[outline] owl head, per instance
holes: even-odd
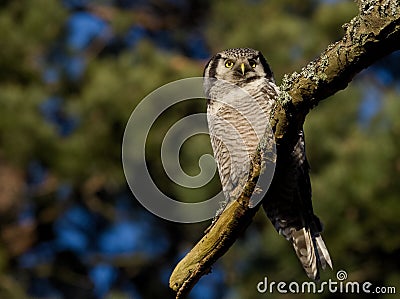
[[[266,60],[260,51],[248,48],[235,48],[233,49],[228,49],[213,56],[207,64],[204,71],[204,77],[208,77],[227,81],[235,84],[242,83],[246,84],[261,78],[265,78],[271,81],[274,81],[272,72]]]

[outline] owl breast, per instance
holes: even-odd
[[[209,102],[207,111],[211,142],[221,181],[223,190],[226,200],[225,207],[239,196],[247,180],[250,168],[251,160],[255,153],[257,146],[265,132],[269,122],[269,116],[277,94],[277,89],[275,85],[264,78],[253,81],[241,88],[233,88],[229,90],[223,86],[214,85],[210,91],[211,98]]]

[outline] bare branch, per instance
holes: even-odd
[[[345,88],[355,75],[381,58],[400,48],[400,4],[398,0],[367,0],[359,1],[360,13],[348,23],[343,25],[346,31],[341,40],[328,46],[326,50],[315,60],[311,62],[299,72],[295,72],[290,75],[285,75],[280,88],[282,92],[281,99],[281,104],[276,113],[272,125],[276,129],[275,134],[276,140],[279,145],[283,137],[291,139],[291,134],[297,131],[303,125],[305,117],[311,109],[324,99]]]
[[[270,141],[272,137],[270,134],[266,133],[263,137],[259,145],[255,156],[252,162],[249,177],[242,193],[239,198],[226,208],[216,221],[210,228],[206,234],[179,263],[171,275],[170,280],[170,287],[177,292],[176,299],[184,298],[199,279],[205,274],[210,273],[212,264],[228,250],[236,240],[240,234],[244,231],[251,222],[253,217],[258,210],[259,205],[253,208],[249,208],[250,199],[262,171],[266,166],[263,162],[272,149],[272,145]]]
[[[295,140],[293,137],[302,126],[307,113],[322,100],[342,89],[344,89],[356,74],[379,59],[392,52],[400,49],[400,4],[398,0],[359,0],[360,13],[347,24],[343,25],[346,31],[342,39],[332,44],[315,60],[311,62],[299,72],[295,72],[285,76],[280,87],[282,93],[271,122],[273,128],[278,149],[289,145]],[[259,147],[258,154],[254,160],[250,176],[243,193],[235,202],[224,211],[209,231],[179,263],[171,275],[170,280],[170,287],[177,292],[176,298],[184,298],[199,279],[205,274],[209,273],[213,263],[226,252],[235,241],[243,230],[249,225],[259,207],[249,208],[248,203],[261,170],[260,155],[265,149],[264,138]]]

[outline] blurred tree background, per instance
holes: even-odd
[[[208,223],[178,224],[162,220],[151,214],[135,200],[124,179],[121,160],[121,146],[124,129],[132,110],[149,92],[173,80],[201,75],[204,64],[213,53],[229,47],[251,47],[261,50],[267,58],[279,83],[283,74],[298,70],[344,33],[341,26],[357,14],[357,5],[351,1],[329,0],[235,0],[231,1],[169,0],[56,0],[18,1],[2,0],[0,4],[0,216],[0,298],[121,298],[173,298],[174,294],[168,287],[169,275],[177,262],[201,236]],[[326,226],[324,237],[333,259],[334,271],[323,271],[321,280],[336,279],[336,270],[346,270],[350,281],[370,281],[377,286],[395,286],[400,291],[400,203],[400,118],[400,53],[396,52],[357,75],[349,87],[330,98],[309,114],[305,128],[312,174],[314,208]],[[269,281],[307,281],[306,277],[288,242],[278,235],[261,210],[246,233],[215,266],[212,273],[201,279],[189,298],[290,298],[290,294],[258,294],[256,284],[267,276]],[[162,118],[150,140],[149,167],[161,188],[181,200],[189,200],[194,192],[175,187],[162,171],[158,156],[162,134],[173,121],[191,113],[205,111],[205,102],[189,101]],[[212,150],[206,137],[200,136],[187,141],[182,159],[183,168],[190,174],[198,173],[198,156]],[[218,177],[200,191],[211,195],[219,191]],[[338,296],[325,293],[318,296],[328,298]],[[377,299],[394,297],[373,294]]]

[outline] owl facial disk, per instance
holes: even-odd
[[[232,69],[234,66],[234,70],[239,71],[244,77],[245,73],[250,69],[246,66],[250,63],[243,62],[242,60],[234,61],[230,59],[226,59],[228,60],[225,60],[225,67],[229,69]],[[239,68],[239,62],[240,64],[240,71]]]
[[[251,59],[237,59],[231,68],[234,73],[234,75],[239,77],[240,78],[246,78],[250,76],[251,77],[255,75],[255,69],[256,65],[255,60]]]
[[[213,56],[207,64],[203,73],[204,76],[223,80],[236,84],[238,83],[245,84],[258,79],[263,78],[275,83],[273,74],[264,56],[258,51],[248,48],[236,48],[234,49],[228,49]]]

